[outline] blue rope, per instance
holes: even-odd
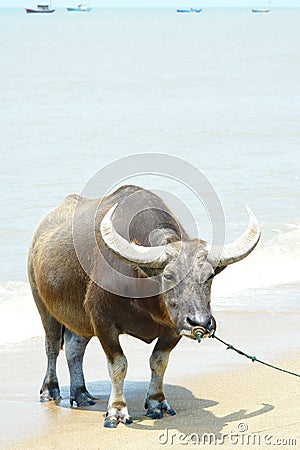
[[[215,339],[227,346],[227,350],[233,350],[239,354],[244,356],[247,358],[252,360],[252,362],[258,362],[264,365],[283,372],[300,378],[300,374],[295,373],[278,367],[265,362],[259,359],[255,356],[251,356],[240,350],[236,348],[232,345],[227,343],[214,334],[210,337],[216,338]]]

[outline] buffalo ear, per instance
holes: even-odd
[[[217,266],[214,270],[214,274],[217,275],[223,271],[225,269],[226,269],[227,266],[221,267]]]

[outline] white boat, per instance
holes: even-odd
[[[67,11],[71,12],[75,11],[88,12],[92,10],[92,8],[91,7],[86,5],[86,4],[81,3],[76,7],[67,7]]]
[[[268,8],[252,8],[252,13],[266,13],[270,12],[270,9]]]
[[[179,13],[199,13],[203,10],[202,9],[190,8],[186,9],[178,9],[176,10],[178,14]]]

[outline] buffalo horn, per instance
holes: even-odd
[[[119,203],[115,203],[106,214],[101,222],[100,229],[101,235],[106,245],[116,254],[124,259],[141,266],[146,266],[154,268],[162,267],[166,264],[167,258],[165,246],[147,247],[134,244],[129,242],[120,235],[115,229],[112,222],[112,217],[115,210]]]
[[[248,256],[253,250],[256,246],[260,238],[261,234],[261,229],[259,223],[251,209],[246,205],[246,210],[249,217],[249,223],[247,228],[245,232],[238,238],[232,242],[225,245],[220,258],[219,261],[214,261],[214,257],[210,258],[212,264],[220,267],[224,267],[239,261]],[[208,253],[211,249],[211,245],[207,245]]]

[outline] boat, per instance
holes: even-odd
[[[199,13],[203,10],[201,9],[190,8],[188,9],[178,9],[176,10],[178,14],[179,13]]]
[[[92,10],[92,7],[86,5],[81,3],[80,5],[79,3],[77,7],[66,7],[67,11],[71,12],[76,11],[88,12]]]
[[[252,13],[266,13],[270,12],[270,9],[268,8],[252,8]]]
[[[52,13],[56,10],[51,8],[51,4],[39,4],[36,9],[29,8],[25,8],[26,13]]]

